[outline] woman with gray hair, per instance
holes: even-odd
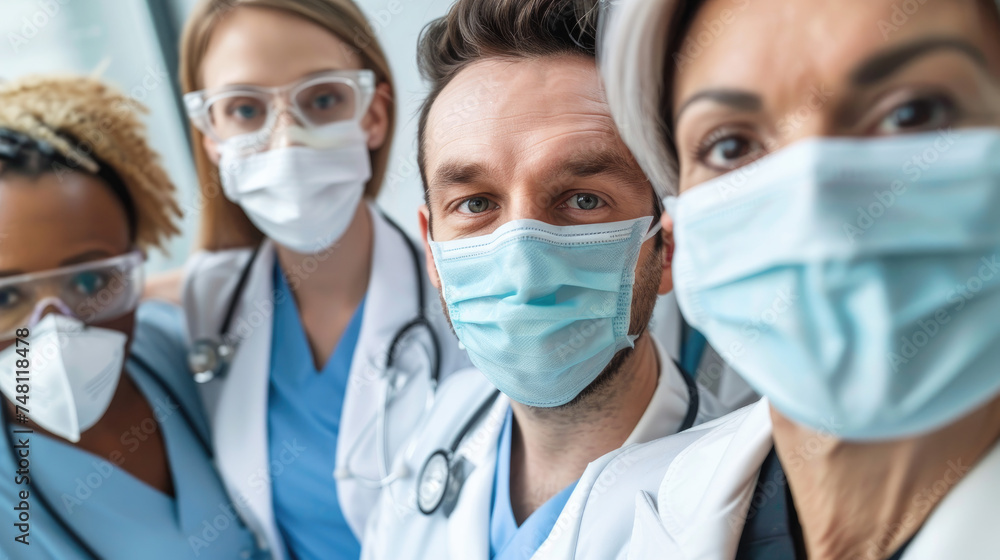
[[[663,228],[674,233],[674,284],[683,314],[765,399],[708,427],[620,453],[634,469],[655,468],[665,473],[658,488],[638,494],[629,558],[903,559],[998,558],[1000,549],[1000,381],[1000,322],[1000,16],[995,0],[853,0],[840,2],[767,0],[625,0],[616,4],[604,38],[603,68],[609,99],[623,136],[666,202]],[[581,516],[609,514],[596,487]]]

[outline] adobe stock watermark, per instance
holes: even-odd
[[[889,19],[880,19],[877,23],[878,28],[882,36],[884,41],[888,41],[890,35],[898,31],[909,22],[910,18],[918,12],[922,6],[926,4],[929,0],[904,0],[901,2],[894,3],[892,7],[892,14]]]
[[[724,33],[726,29],[735,22],[738,14],[746,10],[751,5],[751,0],[731,0],[733,7],[722,10],[718,17],[705,23],[702,30],[691,30],[680,49],[673,56],[675,66],[682,70],[691,64]]]
[[[51,21],[62,12],[62,7],[68,4],[73,0],[36,0],[37,10],[29,16],[23,17],[19,29],[20,33],[14,32],[8,32],[8,42],[12,51],[16,54],[48,26]]]
[[[950,307],[938,309],[932,317],[919,319],[911,334],[900,337],[898,352],[889,352],[887,358],[894,372],[898,373],[900,367],[906,365],[939,334],[952,322],[954,313],[959,313],[991,283],[995,281],[1000,273],[1000,255],[995,254],[980,259],[980,266],[976,274],[972,276],[963,284],[956,285],[945,299]]]
[[[874,190],[872,194],[873,201],[866,207],[858,206],[854,223],[848,222],[843,223],[843,231],[852,245],[876,225],[877,221],[889,211],[907,191],[910,185],[919,181],[923,176],[943,155],[949,151],[956,142],[954,131],[948,129],[939,131],[939,135],[932,144],[919,153],[915,154],[903,163],[900,169],[905,178],[894,180],[885,190]]]

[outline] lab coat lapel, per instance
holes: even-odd
[[[424,272],[413,270],[412,258],[403,238],[386,220],[372,203],[367,206],[373,223],[373,254],[369,283],[359,336],[352,360],[342,413],[336,453],[338,467],[342,467],[346,457],[350,459],[350,471],[374,478],[378,476],[379,470],[375,448],[376,436],[370,424],[382,403],[386,384],[383,378],[383,367],[391,341],[400,328],[417,316],[418,304],[414,298],[415,274]],[[348,506],[355,504],[375,504],[379,490],[361,484],[350,478],[337,480],[337,490],[345,518],[356,536],[363,535],[368,511],[364,508]],[[393,405],[392,416],[403,413],[400,409],[406,407],[398,401]],[[398,448],[402,442],[393,438],[389,445],[390,450]],[[417,419],[415,413],[410,421]],[[407,361],[396,357],[399,362]],[[400,425],[390,422],[390,426]]]
[[[666,535],[651,532],[647,538],[660,543],[672,542],[679,557],[695,560],[704,560],[735,557],[761,465],[773,446],[768,400],[763,399],[758,403],[737,413],[677,455],[666,471],[658,493],[659,516]]]
[[[970,560],[983,560],[996,558],[1000,549],[1000,533],[996,524],[1000,518],[1000,442],[993,448],[942,500],[920,530],[903,556],[903,560],[938,560],[944,558],[958,558]],[[953,463],[950,470],[955,474],[964,469],[961,465]],[[949,484],[947,473],[942,483]]]
[[[218,468],[227,484],[236,507],[248,513],[243,517],[256,534],[265,536],[274,558],[281,560],[285,558],[284,546],[273,515],[271,481],[269,473],[269,456],[267,420],[267,408],[273,316],[273,270],[275,255],[273,244],[268,241],[261,248],[249,277],[231,326],[232,331],[241,341],[218,397],[213,424]]]
[[[447,520],[449,558],[468,560],[489,560],[489,542],[493,483],[495,476],[499,436],[510,404],[509,398],[501,394],[480,427],[468,435],[458,452],[468,460],[472,470],[462,488],[455,509]]]

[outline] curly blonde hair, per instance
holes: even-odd
[[[134,205],[136,216],[135,244],[141,249],[161,248],[169,237],[179,233],[176,222],[182,215],[175,197],[176,189],[161,165],[159,155],[150,148],[146,140],[146,128],[138,115],[148,113],[147,108],[116,89],[94,78],[71,76],[31,76],[0,84],[0,127],[12,130],[49,144],[78,169],[69,169],[96,175],[102,163],[110,167],[122,180]]]

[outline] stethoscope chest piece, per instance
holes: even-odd
[[[194,380],[199,384],[203,384],[224,376],[236,350],[235,346],[227,343],[203,339],[193,343],[188,356],[188,365],[194,376]]]
[[[461,489],[467,476],[466,461],[461,457],[456,457],[454,453],[442,449],[433,453],[424,464],[418,479],[417,500],[419,510],[426,515],[432,515],[439,510],[448,518],[456,506]]]
[[[418,480],[417,502],[419,510],[426,515],[431,515],[440,508],[445,499],[450,487],[451,471],[450,453],[444,450],[438,450],[429,457],[421,470]]]

